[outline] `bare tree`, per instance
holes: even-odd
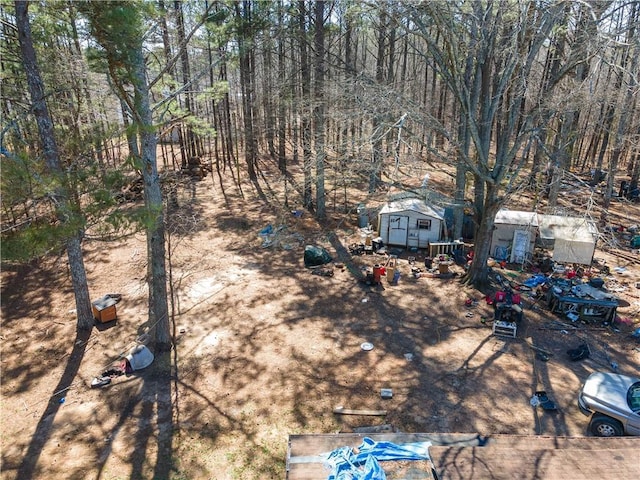
[[[524,112],[520,109],[529,89],[532,69],[552,29],[560,22],[563,4],[551,5],[543,11],[533,11],[519,3],[473,1],[463,9],[457,4],[416,4],[409,7],[411,18],[416,27],[414,32],[426,46],[426,62],[432,62],[452,96],[462,129],[456,147],[459,159],[474,176],[474,207],[476,216],[475,255],[466,279],[477,286],[488,281],[487,260],[489,256],[494,216],[518,186],[517,174],[522,165],[517,162],[517,154],[533,132],[535,110]],[[467,153],[466,140],[468,133],[473,149]]]
[[[638,57],[640,53],[640,40],[637,33],[637,24],[640,17],[640,7],[637,3],[633,3],[631,11],[627,16],[629,26],[623,48],[623,53],[616,87],[621,89],[624,93],[621,97],[620,113],[617,128],[614,134],[614,143],[609,165],[609,174],[607,178],[607,186],[605,191],[602,220],[606,223],[607,213],[611,198],[614,184],[614,178],[622,152],[627,140],[628,129],[635,111],[634,97],[638,94],[638,82],[639,66]]]

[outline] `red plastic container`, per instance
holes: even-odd
[[[374,283],[380,283],[381,279],[382,276],[386,275],[386,268],[383,266],[378,265],[374,265],[373,270]]]

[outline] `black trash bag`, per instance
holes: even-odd
[[[583,344],[575,348],[568,350],[567,354],[572,361],[577,361],[585,359],[589,357],[590,353],[589,348],[587,344]]]
[[[539,391],[534,394],[538,398],[539,404],[544,410],[549,411],[556,411],[557,407],[555,403],[550,399],[545,391]]]
[[[324,265],[331,262],[333,259],[325,249],[321,247],[316,246],[306,245],[304,252],[304,261],[305,267],[312,267]]]

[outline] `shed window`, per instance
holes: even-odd
[[[431,228],[431,220],[425,219],[418,219],[417,222],[417,228],[422,230],[422,229],[426,230],[430,230]]]

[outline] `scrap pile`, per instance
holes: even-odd
[[[297,232],[289,232],[284,224],[274,228],[270,223],[258,233],[262,248],[266,248],[278,246],[285,250],[291,250],[304,244],[305,240],[304,236]]]
[[[453,256],[447,254],[442,254],[432,257],[426,257],[424,261],[425,270],[424,275],[421,268],[413,268],[414,277],[418,278],[424,276],[431,278],[450,278],[456,276],[458,272],[452,272],[451,267],[456,263]]]
[[[547,305],[551,311],[565,316],[573,322],[580,320],[586,322],[596,321],[611,322],[615,317],[618,306],[618,299],[610,293],[603,290],[604,281],[599,278],[591,278],[587,284],[576,277],[571,279],[552,277],[548,280],[549,287],[546,293]]]

